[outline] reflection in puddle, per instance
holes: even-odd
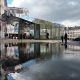
[[[80,50],[80,46],[76,46],[75,48],[75,46],[67,45],[56,44],[50,43],[18,43],[12,44],[14,43],[11,43],[7,44],[2,44],[0,45],[1,49],[0,51],[1,55],[0,64],[1,62],[0,66],[1,64],[0,68],[1,68],[0,70],[1,80],[3,80],[4,76],[7,74],[17,72],[22,72],[26,70],[29,70],[29,67],[32,65],[48,60],[48,61],[50,60],[54,60],[58,59],[58,60],[62,59],[62,60],[66,59],[66,60],[70,59],[68,60],[73,59],[77,59],[75,58],[79,59],[78,55],[79,56],[80,56],[79,53],[80,53],[79,48]]]

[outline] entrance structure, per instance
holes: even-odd
[[[40,24],[40,39],[52,39],[52,22],[39,19],[36,18],[34,21],[34,23]]]
[[[18,38],[21,39],[27,39],[25,38],[32,39],[40,39],[40,25],[38,24],[36,24],[32,22],[22,19],[19,20],[19,25]]]

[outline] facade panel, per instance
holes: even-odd
[[[25,14],[27,17],[29,14],[29,13],[28,9],[24,8],[26,9],[23,8],[13,7],[6,7],[5,10],[6,10],[8,15],[12,14],[13,16],[20,17],[21,14]]]
[[[0,0],[0,19],[2,19],[2,17],[1,17],[4,12],[5,12],[5,8],[7,7],[7,0]],[[6,23],[1,21],[0,22],[0,38],[4,38],[5,37],[4,34],[5,36],[5,31]]]
[[[80,27],[68,27],[68,29],[66,31],[68,35],[68,39],[72,39],[70,40],[80,37]]]

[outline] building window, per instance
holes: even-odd
[[[14,10],[14,13],[17,13],[17,10]]]
[[[12,10],[10,10],[11,15],[12,14]]]
[[[4,0],[4,6],[7,7],[7,0]]]

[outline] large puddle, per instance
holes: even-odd
[[[31,67],[37,64],[46,63],[48,60],[48,62],[55,61],[53,62],[57,64],[54,65],[58,65],[63,63],[68,65],[65,66],[68,68],[65,70],[69,71],[67,70],[72,70],[73,66],[74,65],[75,65],[75,69],[74,67],[76,73],[72,75],[72,77],[76,75],[79,75],[80,77],[80,72],[77,73],[78,67],[80,67],[80,46],[70,45],[64,45],[53,43],[9,43],[9,44],[7,43],[5,44],[0,44],[1,49],[0,52],[1,57],[0,60],[0,78],[1,78],[0,80],[10,80],[10,78],[8,78],[8,74],[13,73],[15,74],[15,72],[17,73],[21,73],[22,75],[24,74],[25,76],[25,74],[29,69]],[[63,73],[63,65],[59,65],[61,66],[56,66],[55,70],[56,70],[61,67],[62,67],[59,71]],[[70,65],[70,68],[67,67],[68,66]],[[25,80],[27,79],[22,79]],[[20,74],[19,76],[21,76]],[[65,80],[67,80],[66,78]]]

